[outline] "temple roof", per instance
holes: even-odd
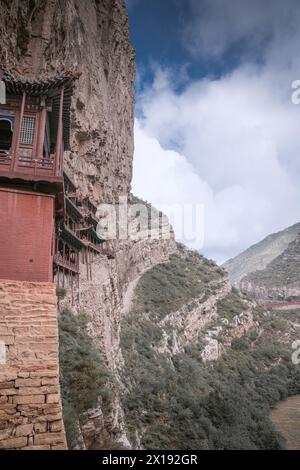
[[[7,93],[12,94],[20,95],[25,92],[29,95],[35,97],[45,96],[49,96],[53,92],[61,88],[62,86],[69,87],[71,86],[74,79],[79,78],[74,74],[70,72],[58,75],[52,78],[42,78],[35,80],[28,79],[28,78],[23,76],[14,74],[9,70],[2,64],[0,62],[0,69],[3,75],[0,78],[5,82],[6,86]]]
[[[13,72],[0,63],[0,79],[5,82],[7,94],[17,95],[21,95],[25,92],[29,97],[47,97],[52,98],[52,110],[50,123],[53,137],[55,143],[58,129],[58,119],[60,103],[60,96],[59,91],[64,85],[65,89],[64,94],[63,119],[63,137],[65,150],[70,150],[70,115],[71,101],[73,82],[80,76],[70,71],[51,78],[43,78],[35,80],[31,80]]]

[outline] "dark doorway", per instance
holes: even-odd
[[[11,149],[12,143],[13,134],[12,129],[12,124],[9,120],[1,119],[0,122],[0,150],[5,150],[9,151]]]

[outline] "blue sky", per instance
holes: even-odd
[[[279,230],[299,221],[300,178],[300,141],[299,137],[300,107],[291,103],[291,83],[300,77],[300,8],[297,0],[175,0],[128,0],[131,39],[137,52],[137,67],[135,145],[133,192],[161,208],[173,204],[204,204],[204,244],[195,247],[220,263],[233,256],[270,233]]]
[[[136,50],[137,56],[137,63],[139,78],[142,82],[137,84],[143,86],[153,79],[153,65],[158,63],[161,67],[179,70],[182,78],[177,85],[180,90],[189,80],[199,79],[206,77],[216,78],[233,69],[240,61],[243,49],[247,49],[248,43],[232,45],[221,57],[213,57],[209,55],[195,57],[189,50],[185,41],[185,26],[191,22],[194,13],[192,5],[194,3],[187,0],[127,0],[129,15],[131,40]],[[259,60],[259,54],[255,57]]]

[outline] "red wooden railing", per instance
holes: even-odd
[[[62,177],[63,168],[61,164],[56,165],[56,155],[52,155],[47,158],[36,158],[24,153],[24,149],[20,148],[19,153],[16,158],[10,151],[0,150],[0,175],[6,175],[13,176],[14,173],[20,175],[22,174],[30,179],[30,175],[37,177],[41,176],[47,178],[47,177],[51,178]],[[63,161],[63,155],[60,155],[59,161]],[[63,148],[61,148],[61,153],[63,153]]]
[[[74,272],[78,273],[79,271],[79,260],[74,262],[65,258],[61,255],[57,253],[54,256],[54,263],[63,268],[72,270]]]
[[[11,165],[12,159],[12,157],[9,151],[3,150],[0,149],[0,165]]]

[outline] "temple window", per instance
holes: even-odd
[[[24,116],[22,124],[21,134],[20,143],[24,145],[33,145],[34,140],[35,124],[35,117]]]

